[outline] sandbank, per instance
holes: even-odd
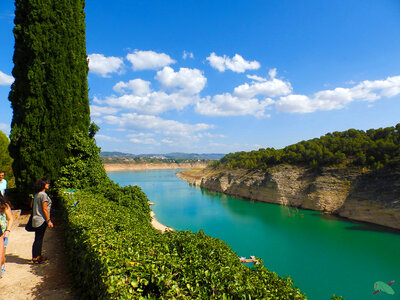
[[[166,231],[173,231],[173,229],[169,227],[164,225],[158,221],[155,217],[155,214],[152,210],[150,213],[152,219],[151,222],[152,226],[156,229],[161,231],[163,234]]]

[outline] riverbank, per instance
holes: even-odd
[[[167,231],[173,231],[174,229],[167,226],[166,226],[158,221],[155,217],[155,214],[152,210],[150,213],[151,219],[151,223],[154,228],[162,232],[163,233]]]
[[[177,176],[193,185],[215,191],[252,200],[330,213],[353,220],[371,223],[400,230],[400,170],[395,168],[388,170],[371,171],[367,172],[357,169],[324,168],[320,170],[284,165],[280,165],[268,171],[253,171],[241,169],[229,170],[207,168],[182,171]]]
[[[104,167],[107,172],[112,171],[126,171],[143,170],[147,170],[170,169],[182,169],[201,168],[205,168],[207,165],[207,163],[197,162],[199,163],[137,163],[115,164],[104,164]]]

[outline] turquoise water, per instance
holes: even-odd
[[[207,234],[221,239],[228,243],[239,256],[247,256],[254,255],[263,259],[265,266],[281,276],[290,276],[298,287],[311,299],[329,299],[334,294],[343,296],[346,300],[385,299],[400,299],[400,232],[387,230],[381,227],[347,221],[313,211],[301,210],[266,203],[252,202],[194,187],[176,177],[177,170],[152,170],[148,171],[109,172],[109,177],[121,185],[139,185],[147,195],[150,201],[157,204],[151,207],[160,222],[176,229],[189,229],[195,232],[202,228]],[[395,291],[394,295],[382,294],[372,295],[374,283],[378,281],[388,282],[392,280],[396,280],[392,287]]]

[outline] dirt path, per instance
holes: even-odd
[[[22,215],[15,222],[10,235],[6,255],[6,272],[4,276],[0,281],[0,300],[41,299],[55,300],[74,299],[71,290],[65,266],[65,255],[61,229],[56,215],[52,215],[55,227],[52,229],[47,229],[44,240],[42,255],[49,258],[48,263],[39,265],[33,265],[29,263],[31,256],[31,249],[34,238],[34,233],[25,231],[24,227],[30,215]]]

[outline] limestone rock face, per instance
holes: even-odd
[[[400,229],[400,168],[385,169],[373,172],[363,172],[359,169],[323,168],[319,170],[285,165],[273,167],[269,171],[229,170],[215,170],[207,168],[200,170],[189,170],[178,173],[178,177],[194,185],[214,191],[253,200],[308,209],[336,214],[350,219],[369,222],[393,228]]]

